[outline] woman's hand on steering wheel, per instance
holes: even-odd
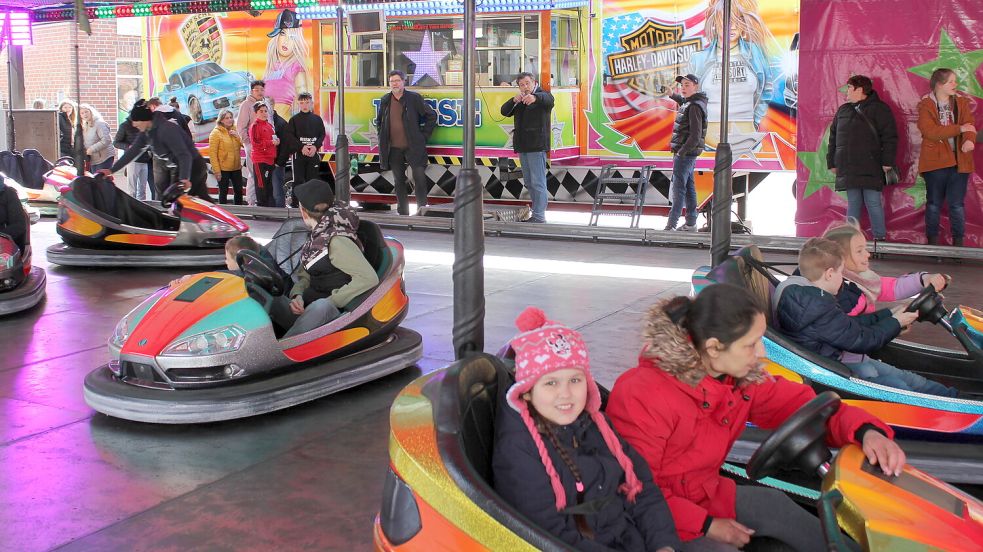
[[[876,430],[868,429],[862,437],[862,448],[870,464],[879,466],[885,475],[892,476],[899,476],[906,462],[906,455],[899,445]]]

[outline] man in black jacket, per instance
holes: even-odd
[[[299,150],[293,154],[293,182],[295,186],[319,177],[319,152],[326,134],[323,119],[312,112],[313,101],[311,93],[305,92],[298,96],[300,111],[291,118],[287,126],[286,135],[295,140]]]
[[[532,213],[527,222],[545,223],[545,213],[548,201],[548,192],[546,186],[547,151],[551,150],[550,133],[551,123],[550,118],[554,103],[554,99],[550,92],[541,88],[532,73],[522,71],[517,78],[519,91],[514,97],[506,101],[501,108],[502,116],[514,117],[513,136],[513,150],[519,154],[524,185],[529,189]]]
[[[862,75],[854,75],[847,80],[846,102],[838,108],[831,125],[827,156],[827,166],[836,176],[835,190],[847,192],[848,203],[847,216],[859,220],[862,206],[866,205],[874,240],[886,240],[886,227],[882,199],[882,191],[885,184],[885,174],[895,163],[898,139],[895,121],[890,108],[879,99],[870,78]]]
[[[398,70],[389,71],[389,83],[392,90],[381,99],[374,125],[378,131],[381,170],[388,170],[392,168],[399,215],[409,215],[407,182],[405,172],[408,164],[412,169],[418,209],[427,205],[428,184],[425,172],[427,161],[426,143],[436,126],[436,113],[423,99],[420,94],[405,89],[405,74]]]
[[[130,114],[131,124],[141,133],[120,159],[112,167],[107,174],[111,174],[121,169],[148,150],[152,153],[155,162],[168,169],[155,175],[155,184],[160,194],[173,183],[178,182],[189,194],[211,202],[215,201],[208,195],[206,185],[208,173],[207,165],[195,146],[189,134],[182,129],[179,124],[159,109],[152,112],[146,101],[140,99],[134,106]]]
[[[151,199],[157,199],[157,192],[153,182],[152,157],[150,153],[146,151],[140,155],[126,168],[128,185],[130,194],[135,198],[142,201],[146,199],[146,190],[149,184]],[[125,151],[136,142],[140,135],[140,131],[135,128],[129,116],[119,127],[113,143],[116,149]]]
[[[685,224],[678,229],[691,232],[696,230],[697,214],[697,202],[694,175],[696,161],[704,149],[707,129],[707,108],[708,98],[705,93],[699,90],[699,79],[693,74],[676,77],[677,93],[669,96],[679,105],[677,111],[670,143],[670,150],[673,154],[673,171],[670,192],[671,207],[665,230],[675,230],[685,202],[686,209]]]

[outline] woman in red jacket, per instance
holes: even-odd
[[[256,114],[256,119],[249,129],[250,142],[252,147],[251,156],[253,164],[253,174],[255,175],[257,204],[261,206],[274,207],[272,185],[273,184],[272,175],[274,170],[279,140],[275,133],[274,127],[269,121],[269,108],[265,102],[260,101],[253,104],[253,109]]]
[[[749,543],[752,537],[771,537],[799,551],[826,550],[818,519],[772,488],[739,486],[718,473],[729,451],[748,421],[762,428],[775,428],[815,395],[810,387],[767,375],[760,366],[765,353],[762,340],[766,327],[764,311],[745,289],[719,283],[703,290],[696,298],[676,297],[656,304],[648,313],[645,331],[645,344],[637,366],[619,377],[611,393],[606,411],[617,432],[645,458],[666,498],[686,550],[735,550]],[[905,454],[891,439],[893,431],[878,419],[857,408],[843,404],[827,423],[830,445],[861,444],[870,462],[890,474],[898,474],[905,463]]]

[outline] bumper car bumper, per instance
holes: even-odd
[[[422,338],[417,332],[398,327],[384,343],[342,358],[322,363],[282,370],[270,376],[228,385],[196,389],[166,390],[135,386],[121,381],[114,376],[107,364],[88,374],[84,382],[84,398],[91,408],[107,415],[134,421],[171,424],[207,423],[264,414],[313,400],[391,374],[416,363],[422,356]]]
[[[45,271],[39,267],[32,267],[31,271],[27,279],[19,286],[15,289],[6,293],[0,294],[0,316],[11,314],[29,309],[35,306],[45,297],[46,275]]]
[[[162,248],[158,250],[94,249],[82,248],[61,243],[50,246],[46,251],[47,260],[52,263],[67,266],[133,267],[164,267],[183,266],[202,267],[221,266],[225,264],[225,248],[181,249]]]

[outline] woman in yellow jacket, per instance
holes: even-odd
[[[234,117],[232,111],[224,108],[219,114],[217,124],[210,134],[209,139],[209,157],[219,188],[219,204],[226,204],[229,185],[231,183],[233,190],[235,205],[243,205],[243,195],[242,161],[239,153],[243,144],[234,126]]]
[[[930,79],[931,92],[918,103],[918,127],[922,135],[922,144],[919,157],[919,171],[926,182],[926,234],[929,245],[939,245],[939,224],[943,201],[947,202],[952,236],[952,245],[959,247],[963,246],[965,227],[965,214],[964,203],[969,175],[974,171],[973,151],[975,147],[976,129],[971,107],[966,97],[957,95],[956,75],[951,69],[941,68],[934,71]]]

